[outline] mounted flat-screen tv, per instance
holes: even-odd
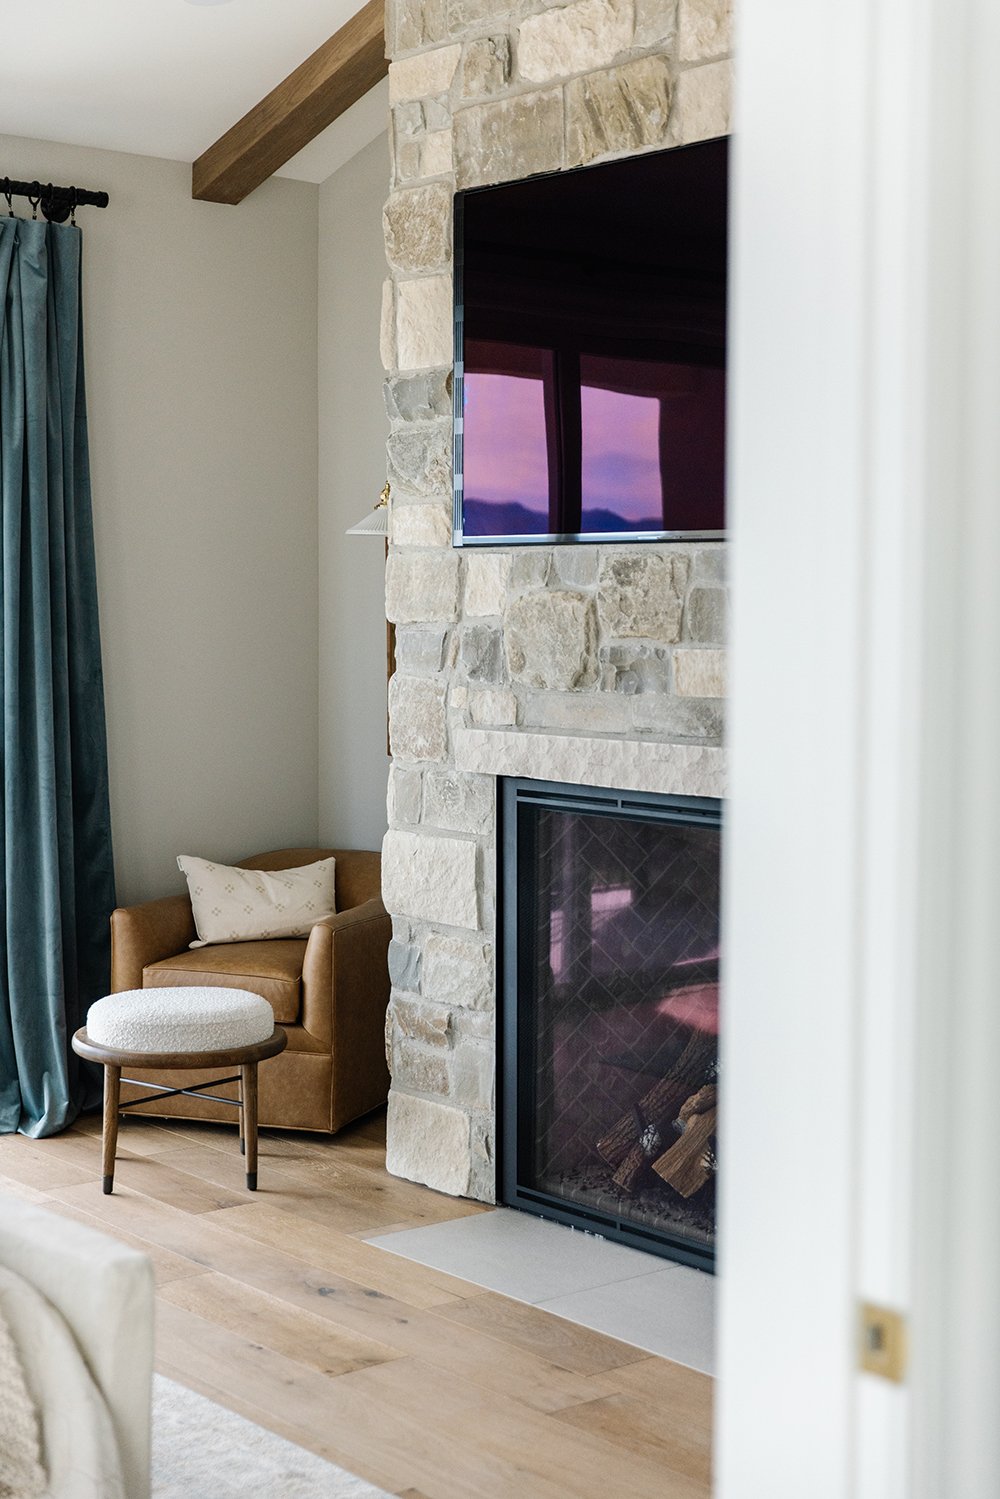
[[[455,199],[455,545],[722,537],[725,527],[724,457],[725,431],[728,141],[722,139],[458,194]]]

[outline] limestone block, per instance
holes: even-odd
[[[467,1195],[486,1203],[495,1203],[496,1197],[495,1121],[492,1112],[472,1116],[471,1169]]]
[[[443,183],[435,183],[399,190],[390,197],[383,211],[386,252],[389,263],[404,272],[417,272],[438,269],[451,261],[451,237],[452,195]]]
[[[462,109],[456,116],[454,148],[455,170],[459,187],[518,179],[535,173],[559,169],[564,163],[562,89],[520,95]]]
[[[652,732],[674,739],[696,739],[716,743],[721,742],[724,725],[724,704],[720,701],[669,696],[637,695],[627,700],[631,707],[634,729],[641,732]]]
[[[396,355],[399,369],[405,371],[448,366],[453,363],[452,281],[450,276],[439,275],[399,282],[396,289]]]
[[[394,989],[415,992],[419,990],[420,980],[420,968],[422,956],[420,949],[412,944],[399,941],[394,938],[390,942],[388,952],[388,966],[390,978]]]
[[[455,620],[458,612],[459,567],[458,556],[452,551],[436,552],[408,552],[390,553],[386,570],[386,604],[387,618],[397,624]]]
[[[395,830],[390,830],[384,838],[382,866],[383,899],[389,912],[455,927],[477,929],[479,924],[479,908],[476,842],[466,839]],[[433,990],[424,986],[428,997],[440,998]]]
[[[391,56],[444,41],[448,34],[448,0],[387,0],[386,21],[387,54]]]
[[[441,1004],[473,1010],[485,1011],[494,1009],[494,984],[492,951],[489,945],[434,932],[428,935],[424,944],[422,984],[424,996]]]
[[[417,1047],[412,1041],[400,1035],[398,1025],[393,1014],[392,1041],[392,1058],[390,1070],[394,1086],[419,1093],[443,1096],[450,1095],[451,1083],[447,1059],[439,1052],[429,1052]]]
[[[503,635],[498,628],[485,624],[475,624],[464,628],[461,635],[459,662],[470,682],[499,684],[503,677]]]
[[[588,545],[575,545],[554,548],[552,554],[552,572],[559,582],[573,588],[587,587],[596,584],[597,580],[599,555],[597,547]]]
[[[409,375],[391,377],[385,381],[383,388],[385,407],[390,421],[415,422],[431,421],[437,418],[450,418],[452,414],[452,393],[451,370],[441,369]]]
[[[508,665],[512,676],[530,686],[545,689],[573,690],[591,685],[597,680],[596,637],[596,617],[592,600],[581,594],[564,590],[553,590],[523,595],[510,603],[505,616],[505,637]]]
[[[510,42],[506,34],[476,38],[465,45],[462,63],[460,92],[463,99],[476,98],[495,94],[506,85],[510,77],[511,61]]]
[[[393,758],[404,762],[421,761],[441,761],[447,757],[447,732],[445,708],[445,685],[438,679],[402,676],[398,671],[392,678],[389,687],[390,750]]]
[[[395,635],[395,652],[396,668],[402,675],[423,675],[434,674],[441,670],[447,633],[445,626],[420,627],[416,626],[398,626]]]
[[[466,728],[455,737],[455,764],[458,769],[476,773],[559,780],[571,783],[698,796],[726,796],[726,751],[718,744],[703,745],[636,736],[629,738],[556,732]],[[663,700],[649,696],[629,700],[634,704],[654,705]],[[427,953],[425,949],[424,985],[426,989]]]
[[[678,55],[681,63],[729,54],[731,46],[732,0],[679,0],[678,25]]]
[[[393,493],[423,498],[442,498],[450,493],[452,474],[452,439],[450,423],[436,422],[432,424],[408,424],[392,431],[387,442],[389,476]]]
[[[426,178],[451,174],[453,165],[452,144],[452,132],[450,127],[427,133],[420,143],[419,176]]]
[[[731,87],[732,68],[729,62],[720,61],[685,70],[679,74],[671,117],[669,141],[673,146],[726,136],[730,132]]]
[[[421,169],[421,142],[419,138],[396,137],[394,138],[393,159],[393,181],[398,184],[424,175]]]
[[[680,649],[674,652],[675,693],[681,697],[712,698],[724,698],[726,694],[726,651],[713,649],[689,650]]]
[[[525,591],[544,587],[549,579],[552,563],[552,553],[548,548],[538,547],[525,547],[516,551],[512,558],[509,585],[512,592]]]
[[[397,546],[428,547],[447,547],[451,545],[452,535],[452,506],[445,502],[435,502],[430,504],[394,505],[390,525],[392,543]]]
[[[486,834],[492,830],[494,817],[494,778],[471,776],[450,770],[428,772],[425,791],[424,818],[426,824],[453,831]]]
[[[393,997],[392,1009],[399,1035],[404,1038],[430,1047],[443,1048],[448,1047],[451,1031],[452,1019],[450,1010],[440,1006],[423,1004],[410,1000]]]
[[[517,7],[522,0],[449,0],[449,10],[451,34],[456,35],[473,27],[480,28],[486,23],[494,24]]]
[[[525,727],[548,729],[606,733],[631,731],[632,723],[630,707],[627,699],[611,693],[531,693],[524,703],[523,720]]]
[[[577,0],[575,3],[549,9],[524,20],[518,29],[517,59],[519,77],[537,83],[607,67],[624,51],[631,46],[634,27],[633,0]]]
[[[466,1040],[481,1043],[493,1043],[495,1039],[496,1025],[496,1015],[494,1011],[477,1011],[465,1009],[450,1012],[452,1019],[452,1045],[459,1046]]]
[[[464,1111],[437,1101],[409,1096],[394,1087],[388,1099],[386,1169],[393,1175],[423,1184],[450,1195],[460,1196],[466,1193],[470,1182],[471,1162],[470,1119]]]
[[[508,584],[511,570],[511,557],[509,553],[482,552],[470,552],[466,559],[464,602],[464,615],[472,617],[502,616],[506,605]]]
[[[397,106],[391,113],[396,134],[400,137],[411,137],[423,131],[425,124],[423,109],[420,101],[411,101]]]
[[[664,647],[644,644],[620,643],[608,647],[602,654],[607,661],[610,678],[607,687],[618,694],[631,695],[637,692],[651,692],[666,693],[671,690],[671,674],[668,653]]]
[[[612,70],[592,73],[566,84],[567,138],[567,166],[578,165],[606,154],[634,151],[666,143],[670,111],[671,85],[668,60],[660,54],[637,59]]]
[[[718,645],[725,644],[727,636],[727,596],[724,588],[696,587],[691,589],[685,610],[684,639],[695,642]]]
[[[677,0],[635,0],[635,22],[634,43],[635,47],[669,46],[674,42],[677,23]]]
[[[391,765],[389,771],[387,794],[387,813],[389,825],[416,824],[420,821],[422,790],[422,774],[420,770]]]
[[[384,370],[391,370],[396,364],[394,283],[389,279],[383,281],[380,320],[380,355]]]
[[[700,584],[725,584],[728,576],[728,544],[721,541],[698,549],[695,554],[692,572],[692,582]]]
[[[516,696],[507,689],[495,688],[470,692],[468,696],[468,708],[470,721],[476,725],[517,725],[518,705]]]
[[[423,104],[423,110],[425,122],[428,131],[435,131],[451,127],[452,115],[449,101],[446,97],[426,99]]]
[[[389,96],[391,106],[405,101],[440,95],[447,92],[455,75],[461,53],[461,46],[454,44],[419,53],[414,56],[393,61],[389,69]]]
[[[602,555],[598,596],[598,610],[602,633],[615,638],[648,638],[662,643],[680,640],[683,598],[688,566],[687,558],[675,553],[615,551]]]
[[[463,1039],[462,1044],[454,1048],[447,1057],[448,1093],[451,1100],[472,1110],[492,1109],[494,1100],[495,1054],[493,1047]]]

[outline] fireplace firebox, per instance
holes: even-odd
[[[500,1190],[503,1202],[705,1269],[714,1267],[716,1138],[718,1100],[720,801],[607,790],[509,778],[503,781],[501,850],[502,1038],[499,1095],[501,1118]]]

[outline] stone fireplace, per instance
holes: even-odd
[[[382,332],[393,500],[386,612],[396,626],[396,672],[390,686],[389,830],[384,845],[384,896],[393,918],[387,1045],[392,1074],[386,1159],[389,1171],[449,1193],[495,1201],[497,777],[511,777],[693,797],[723,796],[725,543],[572,546],[458,551],[451,547],[451,205],[453,191],[724,135],[728,129],[728,8],[724,0],[581,0],[560,7],[535,0],[391,0],[387,19],[392,113],[392,190],[384,212],[389,276],[384,286]]]

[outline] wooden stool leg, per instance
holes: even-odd
[[[241,1066],[241,1077],[239,1090],[240,1106],[238,1110],[239,1128],[239,1146],[241,1155],[245,1155],[246,1151],[244,1108],[244,1098],[242,1074],[243,1070]]]
[[[105,1064],[104,1077],[103,1148],[103,1194],[112,1194],[119,1119],[119,1110],[121,1066]]]
[[[241,1096],[242,1100],[241,1115],[243,1123],[246,1163],[246,1182],[248,1190],[253,1191],[257,1190],[257,1062],[252,1062],[241,1065]]]

